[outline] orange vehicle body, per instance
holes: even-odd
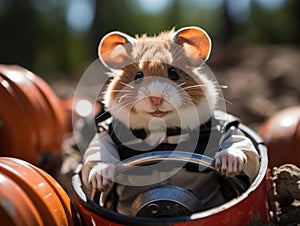
[[[19,159],[6,157],[0,157],[0,208],[1,224],[6,226],[25,225],[35,226],[33,225],[42,226],[63,225],[67,226],[78,225],[78,220],[75,212],[71,205],[70,199],[61,186],[48,174],[44,171],[36,167],[31,164]]]
[[[46,156],[56,155],[60,153],[64,130],[64,113],[60,105],[59,99],[45,81],[31,72],[19,66],[0,65],[0,96],[1,100],[0,117],[0,156],[10,156],[19,158],[38,165],[43,165]]]
[[[271,167],[277,167],[281,165],[289,163],[294,164],[299,167],[300,165],[300,149],[299,151],[300,143],[300,106],[296,106],[287,108],[276,113],[267,120],[262,126],[259,133],[264,140],[269,151],[269,158]]]

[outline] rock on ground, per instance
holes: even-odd
[[[279,219],[279,225],[300,225],[300,170],[297,166],[290,164],[286,164],[273,169],[273,175],[274,195],[276,203],[277,209],[278,221]]]

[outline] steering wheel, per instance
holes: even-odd
[[[126,172],[127,175],[141,173],[134,170],[138,166],[155,166],[155,169],[162,171],[168,171],[174,168],[182,167],[187,163],[199,166],[198,168],[215,170],[215,161],[211,158],[200,154],[181,151],[156,151],[154,152],[150,152],[137,155],[126,159],[122,161],[117,165],[116,170],[115,176],[118,177]],[[144,174],[151,174],[153,169],[154,168],[148,167],[150,168],[142,168]],[[155,163],[165,163],[160,165]]]
[[[120,166],[123,167],[129,167],[142,165],[146,164],[150,164],[161,161],[166,161],[164,160],[171,161],[190,162],[196,164],[207,167],[214,170],[215,169],[214,164],[214,159],[211,158],[204,155],[199,155],[201,154],[187,152],[179,151],[157,151],[153,152],[150,152],[134,156],[124,160],[120,162]]]
[[[192,192],[186,189],[177,186],[169,185],[162,185],[158,186],[155,186],[149,190],[147,190],[139,195],[134,201],[131,206],[131,215],[145,217],[172,217],[190,215],[199,209],[200,204],[197,196]],[[147,169],[142,173],[151,175],[152,165],[156,165],[155,167],[161,171],[168,171],[178,167],[182,168],[185,164],[193,164],[198,166],[200,172],[207,168],[218,173],[215,168],[215,163],[214,159],[200,154],[180,151],[157,151],[155,152],[150,152],[134,156],[124,160],[119,163],[116,168],[115,177],[118,178],[117,181],[121,181],[122,175],[126,174],[126,178],[141,174],[140,170],[136,170],[136,166],[151,166],[149,167],[144,167]],[[235,177],[224,177],[220,175],[221,177],[225,179],[235,192],[239,193],[244,192],[248,187],[237,178]],[[156,163],[165,162],[161,167],[157,167]]]

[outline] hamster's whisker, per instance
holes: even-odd
[[[185,92],[191,93],[195,93],[199,94],[200,93],[204,94],[204,92],[200,90],[189,90]]]
[[[109,113],[110,113],[109,110],[105,110],[107,111],[102,111],[104,112],[99,115],[97,115],[97,118],[101,118],[104,114]],[[97,124],[97,123],[96,122],[96,124]]]
[[[119,104],[124,98],[129,96],[130,97],[131,96],[132,98],[133,94],[125,94],[120,97],[116,97],[119,99]]]
[[[227,85],[220,85],[220,88],[225,89],[229,88],[228,87]]]
[[[115,101],[113,102],[118,104],[116,104],[114,105],[108,109],[108,111],[112,111],[115,110],[115,109],[120,107],[121,106],[129,104],[132,104],[132,101],[122,102],[124,103],[118,103]]]
[[[192,100],[192,97],[189,95],[183,95],[182,98],[183,102],[188,105],[190,103],[188,102]]]
[[[116,115],[125,108],[128,107],[128,106],[133,104],[133,102],[131,101],[127,102],[126,104],[126,101],[124,105],[124,103],[120,104],[118,104],[118,108],[121,104],[122,106],[122,107],[116,110],[118,111],[114,112],[115,116]]]
[[[189,106],[192,100],[193,102],[194,98],[193,97],[189,97],[187,98],[183,98],[183,101],[186,106]]]
[[[184,90],[194,88],[200,87],[204,87],[208,86],[203,84],[199,84],[197,85],[193,85],[182,88]]]
[[[181,106],[187,107],[191,107],[190,106],[189,102],[188,104],[187,101],[184,101],[184,98],[181,104]],[[189,100],[190,100],[190,99],[189,98]]]
[[[217,97],[218,100],[220,100],[224,101],[229,104],[232,105],[233,105],[233,103],[223,98]]]
[[[131,100],[127,100],[121,103],[118,101],[118,103],[116,98],[113,105],[109,110],[115,110],[113,109],[118,108],[126,105],[127,106],[129,104],[133,104],[133,101]]]
[[[127,84],[121,81],[119,83],[132,89],[134,89],[134,86]]]
[[[133,91],[129,90],[121,89],[123,90],[116,90],[104,91],[100,93],[103,94],[110,93],[121,92],[128,92],[128,93]]]
[[[178,88],[186,84],[186,82],[184,82],[182,83],[177,85],[176,88]]]
[[[114,106],[110,108],[109,108],[97,117],[100,117],[106,113],[111,111],[112,110],[117,107],[120,107],[118,106],[122,104],[119,104]]]

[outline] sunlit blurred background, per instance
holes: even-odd
[[[299,76],[300,12],[300,1],[294,0],[105,0],[0,0],[0,63],[9,64],[18,64],[38,74],[49,82],[57,80],[76,80],[97,57],[97,48],[101,37],[108,32],[115,30],[119,30],[132,35],[146,33],[152,35],[164,30],[192,25],[199,26],[205,29],[209,34],[213,41],[212,55],[208,63],[224,85],[229,85],[229,91],[225,91],[230,102],[243,101],[248,104],[243,108],[229,104],[233,112],[246,115],[250,122],[260,122],[273,112],[284,107],[300,103],[299,96]],[[280,95],[284,92],[288,92],[288,97]],[[267,83],[262,78],[268,76]],[[281,105],[276,105],[275,101],[280,101]],[[288,81],[284,80],[289,74]],[[276,88],[276,92],[269,91]],[[256,106],[264,106],[262,109]],[[245,91],[245,95],[240,95]]]

